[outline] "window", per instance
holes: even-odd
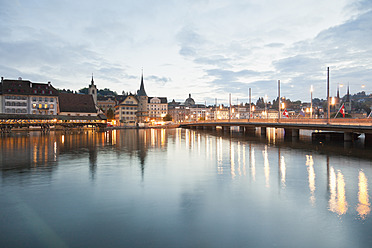
[[[36,97],[34,97],[33,96],[32,101],[36,101]]]
[[[39,97],[39,101],[42,101],[42,97]]]
[[[33,105],[32,103],[32,108],[34,108],[35,109],[37,105],[34,103]]]
[[[54,102],[54,98],[52,98],[51,97],[50,102]]]
[[[48,98],[44,98],[46,99],[43,101],[48,102]]]
[[[54,104],[50,104],[50,108],[54,108]]]

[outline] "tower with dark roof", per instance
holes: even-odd
[[[92,95],[94,102],[94,103],[97,107],[97,96],[98,92],[96,91],[98,91],[96,85],[94,84],[93,73],[92,76],[91,84],[89,85],[88,92],[89,95]]]
[[[349,88],[349,84],[348,86],[347,93],[345,103],[345,109],[349,114],[351,111],[351,102]]]
[[[140,88],[137,92],[138,105],[137,112],[137,118],[138,123],[143,123],[148,122],[148,118],[149,114],[148,109],[148,97],[145,90],[144,85],[143,74],[143,70],[142,73],[140,86]]]

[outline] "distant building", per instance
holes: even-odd
[[[94,103],[94,100],[92,95],[77,94],[71,93],[60,93],[59,96],[59,115],[72,116],[96,116],[98,115],[96,107]]]
[[[0,102],[0,112],[10,114],[28,114],[51,115],[56,115],[58,108],[58,91],[52,86],[50,82],[46,83],[33,83],[28,80],[23,80],[20,78],[17,80],[3,79],[2,76],[0,87]]]
[[[345,105],[345,111],[350,114],[351,112],[352,107],[351,106],[351,101],[349,89],[349,85],[347,91],[346,99],[344,105],[345,103],[344,107]]]
[[[181,122],[190,121],[205,120],[212,119],[214,115],[213,110],[210,109],[212,108],[207,108],[205,104],[196,104],[194,99],[190,96],[192,95],[190,93],[189,96],[185,101],[184,103],[178,102],[177,103],[174,99],[172,102],[168,103],[168,111],[169,113],[172,117],[174,121],[179,123]]]

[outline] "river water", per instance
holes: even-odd
[[[0,247],[372,247],[371,189],[372,177],[372,148],[366,148],[358,142],[347,144],[313,142],[307,137],[302,137],[298,140],[284,140],[282,134],[270,129],[267,138],[259,136],[248,136],[238,132],[206,131],[178,129],[148,129],[144,130],[116,130],[104,132],[85,131],[41,133],[37,132],[4,134],[0,138]]]

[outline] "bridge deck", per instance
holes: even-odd
[[[195,127],[199,126],[212,127],[218,126],[225,127],[231,126],[256,127],[266,127],[281,128],[296,129],[319,130],[351,132],[368,133],[372,133],[372,119],[331,119],[329,124],[326,119],[260,119],[241,119],[237,120],[233,120],[219,120],[191,122],[181,124],[180,127]]]

